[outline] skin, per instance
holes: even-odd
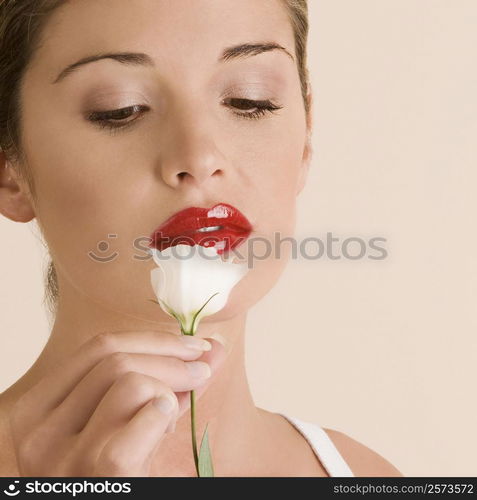
[[[149,278],[154,263],[132,243],[146,237],[169,216],[188,206],[209,207],[224,200],[240,209],[254,226],[252,237],[272,238],[277,231],[283,237],[294,235],[296,199],[305,183],[311,157],[311,118],[305,114],[296,64],[282,49],[225,62],[216,62],[225,46],[273,40],[295,56],[293,31],[285,10],[279,1],[241,0],[240,10],[234,0],[159,0],[115,0],[113,10],[109,0],[69,1],[51,17],[43,43],[26,74],[22,92],[24,149],[34,177],[37,195],[34,199],[8,159],[0,155],[0,213],[19,223],[37,219],[56,265],[61,294],[57,315],[48,343],[30,370],[0,396],[0,443],[4,452],[0,468],[0,475],[108,475],[195,476],[190,439],[188,391],[195,388],[198,396],[196,423],[199,437],[208,422],[216,476],[327,476],[305,439],[282,417],[255,406],[248,385],[243,354],[247,310],[273,287],[289,258],[285,244],[281,257],[260,260],[234,289],[224,310],[202,321],[197,335],[206,339],[217,333],[227,340],[225,346],[214,338],[209,351],[194,350],[181,344],[176,322],[148,299],[154,298]],[[340,432],[326,429],[356,475],[377,476],[402,475],[390,463],[373,451]],[[85,65],[56,84],[51,83],[66,66],[86,56],[102,52],[146,52],[154,61],[156,67],[127,66],[108,59]],[[86,119],[89,112],[119,109],[136,104],[148,106],[149,111],[125,117],[132,125],[113,134]],[[223,98],[271,100],[283,108],[254,120],[236,114],[253,112],[253,106],[243,109],[220,103]],[[88,257],[112,233],[119,235],[109,246],[119,256],[106,264]],[[208,363],[213,375],[197,379],[187,373],[186,364],[197,360]],[[173,397],[172,413],[163,414],[149,402],[162,394]]]

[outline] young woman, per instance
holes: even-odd
[[[52,257],[48,275],[48,295],[55,321],[47,344],[30,370],[0,396],[0,475],[9,476],[196,476],[190,443],[189,390],[195,390],[198,397],[197,428],[200,436],[207,421],[216,476],[395,476],[401,473],[380,455],[342,433],[256,407],[248,387],[244,361],[244,340],[247,311],[276,283],[289,255],[258,260],[234,289],[225,308],[202,321],[196,338],[181,338],[176,322],[151,301],[150,271],[156,266],[137,248],[161,223],[193,207],[206,211],[221,204],[250,225],[251,232],[238,248],[248,253],[247,240],[293,235],[296,198],[304,185],[311,158],[311,93],[305,64],[308,23],[306,0],[179,0],[82,0],[3,0],[0,8],[0,212],[13,221],[26,222],[36,218]],[[98,258],[98,242],[113,235],[115,254],[106,260]]]

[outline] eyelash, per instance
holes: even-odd
[[[118,117],[128,118],[128,112],[149,111],[149,107],[141,105],[134,105],[128,107],[109,111],[97,112],[93,112],[88,116],[88,120],[95,123],[101,128],[109,129],[113,132],[119,129],[123,129],[133,124],[138,118],[125,122],[118,121]],[[247,119],[259,119],[268,113],[272,113],[283,108],[283,107],[275,104],[269,100],[256,101],[247,99],[234,98],[224,99],[221,103],[227,106],[226,102],[238,102],[249,106],[256,109],[252,112],[238,113],[240,112],[233,112],[240,117]]]

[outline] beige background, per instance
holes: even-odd
[[[477,89],[477,1],[469,0],[310,0],[311,18],[310,65],[315,93],[315,156],[309,182],[299,200],[298,239],[310,236],[325,238],[328,231],[341,241],[349,237],[385,237],[388,256],[385,260],[293,260],[275,289],[251,311],[248,327],[247,363],[256,404],[343,431],[382,454],[408,476],[477,476],[476,384],[477,376],[477,316],[475,312],[477,273],[474,188],[476,181]],[[42,305],[42,271],[46,262],[35,224],[19,225],[0,217],[0,390],[4,390],[28,369],[47,340],[48,324]]]

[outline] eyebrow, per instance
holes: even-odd
[[[105,59],[110,59],[126,65],[132,65],[154,67],[155,65],[154,61],[148,54],[144,53],[122,52],[124,53],[101,53],[83,58],[63,69],[52,83],[53,84],[58,83],[81,67],[90,63]],[[265,43],[249,43],[237,45],[225,48],[217,61],[221,63],[236,59],[250,57],[266,52],[274,50],[279,50],[288,55],[294,62],[296,58],[284,47],[274,42],[267,42]]]

